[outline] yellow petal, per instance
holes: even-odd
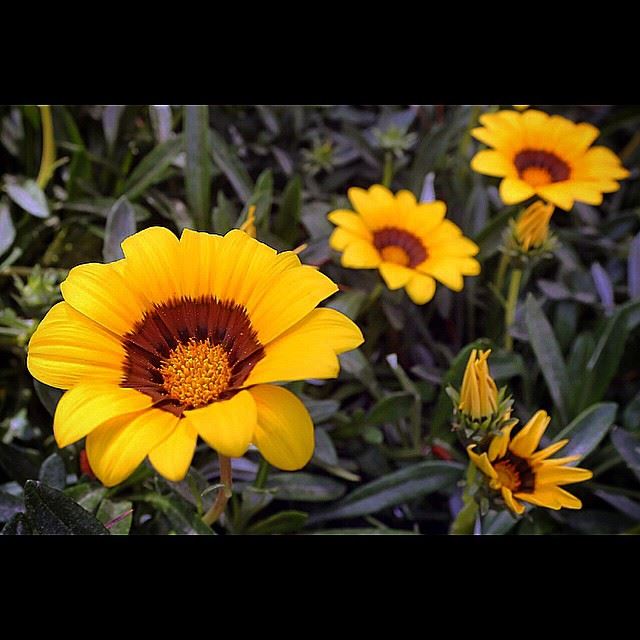
[[[501,430],[501,433],[493,438],[490,444],[488,455],[490,461],[494,461],[498,458],[504,457],[507,451],[510,439],[510,434],[515,424],[511,424]]]
[[[358,236],[362,239],[370,241],[372,236],[362,217],[353,211],[345,210],[335,210],[328,214],[328,219],[334,224]]]
[[[541,489],[536,488],[535,492],[531,494],[525,493],[517,493],[515,496],[524,501],[529,502],[535,505],[556,510],[558,510],[563,507],[573,509],[580,509],[582,505],[581,501],[572,494],[561,488],[553,487],[545,487]]]
[[[550,418],[544,410],[538,410],[517,435],[513,439],[509,447],[510,451],[523,458],[529,458],[537,447],[544,433],[550,422]]]
[[[395,207],[395,201],[391,193],[384,189],[380,190],[372,188],[368,191],[355,187],[348,189],[348,197],[357,212],[361,215],[369,229],[374,230],[383,226],[388,222],[389,218]]]
[[[342,255],[341,260],[342,266],[350,268],[374,268],[378,266],[381,261],[379,253],[372,244],[363,240],[357,242],[353,242],[348,245]]]
[[[406,286],[407,293],[413,302],[417,304],[424,304],[432,299],[435,293],[436,285],[435,280],[429,276],[415,272]]]
[[[28,347],[27,366],[30,373],[37,379],[53,387],[68,389],[84,381],[107,382],[118,384],[122,377],[122,363],[124,359],[124,350],[120,341],[113,335],[75,310],[67,302],[60,302],[49,311],[32,336]]]
[[[337,311],[327,308],[320,308],[312,311],[302,320],[266,346],[264,358],[258,362],[245,382],[245,386],[269,382],[301,380],[312,378],[320,379],[337,377],[339,370],[339,362],[336,354],[354,349],[364,342],[361,330],[351,320]]]
[[[86,442],[86,449],[89,462],[95,474],[106,487],[114,486],[125,480],[141,463],[152,449],[173,433],[179,419],[175,414],[159,409],[149,409],[131,419],[131,416],[121,416],[108,421],[88,434]]]
[[[437,200],[432,202],[419,204],[407,212],[403,227],[426,240],[433,242],[433,230],[437,227],[442,224],[446,213],[446,203]]]
[[[128,281],[120,274],[119,269],[124,261],[118,263],[102,264],[84,264],[71,269],[66,279],[60,286],[63,297],[74,309],[117,335],[123,335],[131,330],[134,324],[141,318],[146,305],[129,286]]]
[[[174,482],[182,480],[186,475],[191,464],[196,446],[197,433],[193,425],[186,420],[180,420],[173,433],[149,453],[149,460],[156,470],[167,479]]]
[[[570,181],[563,181],[536,188],[539,196],[550,202],[563,210],[568,211],[573,207],[575,197],[574,197],[572,185]]]
[[[501,181],[499,189],[500,197],[506,205],[516,204],[525,200],[535,194],[535,190],[529,185],[518,178],[513,178],[507,177]]]
[[[396,264],[388,262],[382,262],[378,268],[388,288],[392,290],[398,289],[405,286],[413,276],[415,272],[409,268]]]
[[[127,414],[136,413],[151,407],[152,398],[133,389],[124,388],[108,383],[88,383],[81,383],[65,393],[60,400],[56,409],[53,428],[57,444],[62,448],[79,440],[108,420]]]
[[[314,446],[314,431],[312,422],[308,412],[304,405],[295,395],[283,388],[269,385],[262,385],[250,389],[258,409],[258,423],[255,433],[254,442],[267,461],[279,469],[290,471],[302,468],[312,457]]]
[[[536,472],[536,487],[542,487],[546,485],[562,485],[585,481],[591,479],[593,474],[590,470],[574,467],[567,467],[543,464]]]
[[[517,171],[512,161],[504,154],[498,151],[492,150],[481,150],[471,159],[471,168],[475,171],[482,174],[496,177],[517,176]]]
[[[337,251],[344,251],[349,244],[354,243],[365,242],[370,243],[369,239],[364,241],[362,237],[348,229],[340,227],[333,231],[329,239],[329,244],[331,248]]]
[[[272,280],[270,288],[265,289],[262,296],[250,299],[247,303],[247,309],[253,326],[262,345],[267,344],[305,317],[309,313],[323,300],[338,290],[337,286],[326,276],[310,266],[303,266],[288,270]]]
[[[544,460],[552,455],[564,447],[569,441],[569,439],[563,439],[537,452],[530,457],[530,462],[538,462]]]
[[[151,227],[126,238],[122,243],[122,247],[125,258],[123,272],[130,286],[152,303],[158,304],[182,296],[181,282],[182,278],[179,241],[175,235],[164,227]]]
[[[520,516],[524,511],[524,506],[514,499],[513,495],[511,490],[504,486],[500,488],[502,496],[510,510]]]
[[[182,270],[183,275],[182,288],[183,295],[193,298],[197,298],[201,296],[212,295],[214,290],[213,282],[217,274],[218,254],[222,240],[222,236],[184,229],[180,239],[180,246]]]
[[[467,453],[476,466],[487,476],[497,481],[498,477],[485,452],[480,455],[476,454],[473,450],[477,445],[471,445],[467,447]]]
[[[429,259],[420,266],[420,271],[435,278],[449,288],[455,291],[462,291],[464,284],[462,274],[457,263],[457,259]]]
[[[215,402],[205,407],[184,412],[184,420],[189,422],[206,442],[219,453],[228,457],[241,457],[247,450],[254,434],[257,416],[255,400],[247,390],[238,393],[228,400]]]

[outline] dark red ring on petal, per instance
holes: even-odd
[[[535,489],[535,474],[527,460],[514,454],[510,451],[507,451],[506,455],[492,463],[494,467],[505,466],[518,478],[518,486],[512,489],[513,493],[533,493]]]
[[[135,389],[150,396],[154,401],[154,406],[181,417],[185,411],[191,408],[170,397],[163,385],[164,380],[159,368],[179,343],[187,344],[191,338],[197,341],[209,340],[212,345],[222,345],[227,354],[232,373],[228,390],[219,396],[219,400],[227,399],[235,395],[254,367],[265,355],[264,349],[258,340],[245,308],[232,302],[223,302],[212,296],[194,298],[183,298],[154,306],[152,310],[145,313],[143,317],[122,340],[125,351],[124,374],[120,386]]]
[[[408,267],[413,268],[425,261],[428,256],[428,251],[420,239],[413,234],[403,229],[392,227],[386,227],[373,233],[373,239],[374,245],[378,251],[382,251],[384,248],[392,246],[401,248],[407,255],[409,260]]]
[[[529,149],[525,149],[515,155],[514,163],[521,178],[525,170],[533,167],[546,170],[549,175],[552,182],[557,182],[567,180],[570,176],[571,171],[569,165],[563,160],[553,153],[546,151]]]

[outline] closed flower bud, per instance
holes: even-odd
[[[523,212],[516,223],[515,228],[515,236],[518,243],[523,251],[527,252],[531,249],[535,249],[542,246],[547,240],[549,235],[549,222],[554,211],[554,205],[536,201]]]
[[[459,410],[464,414],[474,420],[483,420],[494,414],[498,407],[498,391],[496,385],[489,372],[487,359],[492,351],[478,351],[474,349],[468,361],[464,376],[460,397]]]

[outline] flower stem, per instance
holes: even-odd
[[[55,143],[52,119],[50,106],[43,104],[40,108],[43,140],[42,147],[42,157],[39,172],[36,181],[41,190],[45,188],[53,172],[55,161]]]
[[[218,454],[220,469],[220,480],[225,487],[218,492],[215,502],[206,514],[202,518],[205,523],[210,526],[217,521],[220,516],[224,511],[227,503],[232,494],[232,476],[231,463],[229,458],[222,455]]]
[[[516,308],[522,277],[522,269],[513,269],[511,276],[507,300],[507,304],[505,310],[505,338],[504,343],[506,351],[511,351],[513,347],[513,340],[509,330],[514,321]]]
[[[269,471],[269,465],[265,459],[261,456],[259,466],[254,483],[254,487],[258,489],[264,489],[265,487]]]
[[[510,259],[507,254],[503,253],[500,260],[496,276],[495,287],[496,285],[496,290],[500,293],[502,293],[502,289],[504,285],[505,275],[506,277],[506,271],[509,264]]]
[[[388,188],[390,188],[394,173],[393,158],[392,152],[388,151],[385,153],[382,182],[382,185]]]

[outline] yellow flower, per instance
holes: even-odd
[[[616,181],[629,176],[629,172],[622,166],[618,157],[608,148],[601,146],[590,147],[600,132],[595,126],[586,123],[576,124],[558,115],[551,116],[534,108],[521,113],[507,110],[480,116],[480,122],[485,126],[472,129],[473,136],[494,149],[479,151],[471,161],[471,168],[480,173],[503,178],[500,184],[500,195],[506,205],[516,204],[536,195],[565,210],[571,210],[575,200],[593,205],[601,205],[603,194],[618,191],[620,184]]]
[[[239,228],[253,238],[256,238],[257,232],[255,224],[255,213],[256,207],[257,206],[253,205],[249,207],[246,220]]]
[[[523,212],[516,223],[515,228],[515,235],[518,242],[526,253],[531,248],[535,248],[539,247],[547,240],[549,232],[549,222],[554,211],[554,205],[536,201]]]
[[[405,288],[411,299],[417,304],[423,304],[433,298],[437,280],[454,291],[463,290],[463,275],[476,275],[480,273],[480,264],[473,257],[479,250],[476,244],[464,236],[457,225],[445,219],[446,205],[440,201],[419,204],[411,192],[403,190],[394,195],[384,186],[374,185],[367,191],[360,188],[349,188],[348,196],[356,212],[348,210],[334,210],[327,217],[338,227],[331,235],[330,244],[333,249],[342,252],[341,263],[345,267],[363,269],[378,268],[389,289]]]
[[[463,379],[460,397],[459,410],[475,420],[484,420],[498,411],[498,390],[495,383],[490,374],[487,360],[492,350],[480,351],[473,349],[469,358]]]
[[[287,389],[267,383],[338,376],[338,354],[355,348],[364,341],[359,328],[336,310],[314,307],[337,290],[336,284],[318,271],[302,264],[292,252],[279,253],[237,229],[222,237],[184,229],[180,241],[166,228],[152,227],[127,238],[122,244],[125,258],[109,264],[86,264],[73,268],[61,286],[64,301],[52,307],[30,340],[27,364],[32,375],[48,385],[67,390],[58,405],[54,419],[54,435],[60,448],[84,438],[91,468],[104,484],[111,487],[127,478],[147,456],[160,474],[173,481],[183,479],[190,465],[198,436],[225,457],[242,457],[252,442],[272,465],[289,471],[303,467],[311,457],[314,446],[313,422],[301,401]]]
[[[519,111],[525,110],[531,105],[512,105],[515,109]]]
[[[501,434],[492,439],[488,453],[477,454],[472,451],[476,445],[470,445],[467,449],[468,454],[477,467],[490,479],[490,487],[500,491],[507,506],[516,514],[522,514],[525,508],[518,500],[556,510],[563,508],[579,509],[583,506],[580,500],[560,486],[590,479],[593,474],[590,470],[565,465],[578,459],[580,455],[548,459],[567,444],[569,440],[561,440],[539,451],[535,451],[550,421],[545,411],[540,410],[532,417],[524,428],[511,440],[510,433],[514,425],[509,425],[503,429]]]

